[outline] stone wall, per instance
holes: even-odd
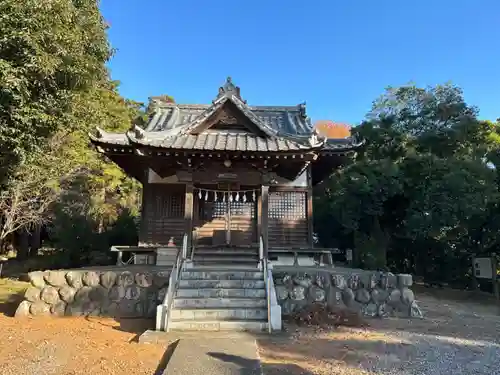
[[[321,303],[335,309],[347,309],[356,311],[367,317],[387,317],[392,316],[421,318],[423,315],[416,301],[411,287],[413,283],[411,275],[385,273],[341,268],[337,268],[329,270],[311,269],[301,271],[297,269],[288,269],[277,267],[273,270],[273,274],[278,302],[282,308],[282,315],[285,316],[297,311],[312,303]]]
[[[16,316],[84,316],[133,317],[155,317],[157,304],[161,304],[168,288],[170,271],[139,269],[116,267],[112,269],[94,270],[70,270],[40,271],[29,273],[30,287],[25,291],[24,299],[17,309]]]

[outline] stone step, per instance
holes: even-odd
[[[193,289],[183,288],[179,288],[176,293],[176,297],[183,298],[181,297],[215,298],[266,298],[266,291],[264,288],[260,289],[252,288],[247,289],[243,288],[206,288],[202,289],[198,288]]]
[[[205,320],[212,321],[245,320],[260,320],[267,321],[268,316],[266,308],[229,308],[191,309],[174,309],[171,310],[170,315],[171,320],[196,320],[201,321]]]
[[[170,321],[169,325],[169,329],[175,331],[248,331],[257,332],[266,331],[268,322],[256,321]]]
[[[194,255],[201,254],[205,254],[226,255],[248,255],[257,256],[259,255],[258,251],[238,250],[215,249],[202,249],[198,250],[198,249],[194,251]]]
[[[215,288],[238,289],[261,289],[265,288],[265,284],[264,280],[249,280],[245,279],[233,280],[211,280],[195,279],[185,280],[180,279],[179,282],[179,288],[181,289],[185,288],[189,289],[206,288],[211,289]]]
[[[193,260],[193,264],[198,267],[208,267],[221,266],[234,267],[235,265],[249,267],[257,265],[257,260],[245,259],[238,260],[232,259],[223,260],[201,259],[195,259]]]
[[[267,300],[264,298],[202,298],[195,297],[191,298],[185,297],[176,297],[173,302],[173,307],[176,308],[246,308],[252,308],[267,307]]]
[[[192,261],[204,261],[223,262],[227,262],[230,264],[243,262],[256,263],[258,262],[258,256],[247,256],[249,255],[235,257],[233,256],[211,255],[205,255],[195,254]]]
[[[173,266],[175,262],[176,261],[171,261],[167,260],[165,261],[161,260],[157,260],[155,264],[158,266]]]
[[[183,271],[181,274],[181,279],[184,280],[241,280],[246,279],[259,280],[263,280],[263,272],[259,271],[255,268],[254,270],[229,270],[203,269],[196,270],[198,269],[193,268],[188,271]]]

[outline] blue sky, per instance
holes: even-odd
[[[451,81],[464,89],[466,100],[480,108],[480,118],[497,119],[500,115],[500,0],[329,0],[306,1],[290,0],[215,1],[189,0],[102,0],[101,6],[104,16],[110,25],[109,38],[117,52],[110,64],[113,78],[121,81],[121,94],[129,98],[145,102],[151,95],[170,94],[180,103],[210,103],[228,75],[240,86],[242,97],[253,105],[294,105],[306,100],[308,114],[314,120],[329,119],[341,122],[358,123],[369,109],[373,100],[383,93],[385,87],[402,85],[411,81],[420,86],[432,85]]]

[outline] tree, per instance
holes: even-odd
[[[79,127],[81,123],[75,113],[81,95],[108,81],[108,73],[105,64],[111,56],[111,49],[106,36],[106,26],[95,0],[54,0],[50,1],[36,0],[19,1],[15,0],[5,0],[0,3],[0,95],[0,148],[2,152],[0,159],[0,185],[5,183],[6,179],[16,166],[28,160],[31,153],[39,151],[44,145],[46,140],[62,129],[68,132]]]
[[[325,195],[316,198],[319,241],[327,245],[336,242],[357,250],[358,265],[370,268],[383,268],[385,260],[391,269],[415,273],[430,278],[446,278],[465,277],[471,251],[483,252],[496,246],[500,237],[493,224],[498,217],[499,197],[497,169],[490,167],[498,162],[498,124],[476,119],[477,110],[465,103],[461,89],[449,84],[424,89],[410,86],[390,88],[377,100],[361,125],[353,128],[353,133],[366,139],[366,146],[358,153],[357,162],[342,169],[330,179]]]

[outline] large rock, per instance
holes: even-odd
[[[334,287],[329,287],[331,288],[328,288],[327,296],[326,301],[327,299],[327,305],[331,308],[335,308],[343,305],[342,296],[342,290],[339,289]]]
[[[85,272],[82,277],[83,284],[89,287],[95,287],[99,285],[100,279],[99,275],[96,272],[92,271],[87,271],[89,272]]]
[[[44,278],[44,272],[39,271],[35,271],[28,274],[29,279],[31,284],[35,287],[41,289],[46,285]]]
[[[80,289],[83,285],[82,278],[82,273],[78,271],[70,271],[66,273],[66,278],[68,285],[76,289]]]
[[[373,289],[371,292],[371,299],[374,303],[379,304],[380,304],[386,301],[388,297],[388,293],[386,290],[382,289]]]
[[[32,303],[30,307],[30,311],[31,315],[36,316],[46,316],[50,315],[50,305],[49,305],[42,301],[39,301],[35,303]]]
[[[389,295],[386,302],[387,302],[387,304],[394,307],[399,305],[401,302],[401,294],[400,290],[396,289],[393,289],[389,294]]]
[[[89,286],[85,286],[81,288],[75,293],[74,302],[74,303],[78,305],[82,305],[88,302],[90,302],[90,295],[91,293],[93,288]]]
[[[305,275],[297,275],[293,277],[293,282],[297,285],[301,286],[307,289],[308,288],[313,284],[312,278],[307,274],[303,274]]]
[[[366,304],[370,302],[371,296],[369,291],[365,289],[357,289],[355,297],[356,301],[361,302],[359,303]]]
[[[357,274],[351,274],[349,278],[347,284],[348,287],[353,290],[358,290],[356,289],[360,288],[361,281],[360,280],[360,276]]]
[[[347,287],[347,283],[345,277],[342,275],[341,275],[336,274],[332,275],[332,285],[341,290],[343,290]]]
[[[111,288],[109,292],[109,296],[110,300],[118,302],[125,298],[125,287],[116,285]]]
[[[64,271],[48,271],[50,272],[46,273],[44,278],[47,284],[48,284],[55,287],[59,287],[66,286],[67,284],[65,273]]]
[[[30,286],[26,291],[24,297],[27,301],[34,302],[36,302],[40,300],[40,294],[41,290],[39,288],[32,286]]]
[[[137,273],[135,276],[135,281],[138,286],[146,288],[150,287],[153,283],[153,276],[151,273],[145,272],[143,273]]]
[[[125,298],[129,300],[137,300],[140,298],[142,290],[141,289],[141,288],[136,285],[129,285],[125,290]]]
[[[288,298],[289,296],[289,292],[286,286],[282,285],[277,285],[276,287],[275,285],[276,294],[278,301],[282,301]]]
[[[372,303],[368,303],[367,305],[363,306],[362,310],[362,314],[367,317],[376,317],[378,314],[378,308],[376,304]]]
[[[411,302],[414,302],[415,298],[414,294],[412,290],[407,288],[405,288],[401,290],[401,302],[405,304],[405,305],[409,305],[413,303]]]
[[[41,297],[41,300],[50,305],[51,305],[55,304],[60,301],[60,299],[59,294],[57,289],[51,286],[47,286],[42,289],[40,297]]]
[[[59,289],[59,295],[62,301],[66,302],[67,303],[71,303],[75,300],[74,299],[76,293],[76,289],[72,287],[68,286],[66,286]]]
[[[117,278],[116,283],[118,286],[122,286],[126,287],[134,284],[134,276],[131,272],[127,271],[120,273]]]
[[[423,313],[415,300],[411,303],[410,307],[409,316],[412,318],[418,318],[422,319],[423,317]]]
[[[412,275],[406,274],[398,274],[397,277],[398,282],[398,286],[399,288],[410,287],[413,285],[413,280]]]
[[[107,289],[102,286],[95,286],[97,287],[93,287],[89,294],[90,301],[94,301],[99,303],[103,303],[107,301],[108,299],[108,289]]]
[[[325,301],[326,297],[326,294],[324,290],[319,287],[313,285],[309,288],[308,295],[308,299],[312,302],[321,302]]]
[[[291,299],[295,300],[296,301],[300,301],[305,299],[305,291],[306,291],[305,287],[299,285],[295,285],[297,286],[294,286],[290,294]]]
[[[342,299],[345,305],[348,306],[349,306],[354,302],[355,298],[355,294],[352,289],[347,288],[342,291]]]
[[[109,271],[104,273],[100,276],[100,281],[102,286],[105,288],[109,289],[114,286],[115,282],[116,282],[117,276],[115,272]]]
[[[15,317],[20,317],[18,318],[25,317],[26,317],[30,315],[30,310],[31,304],[29,301],[23,300],[17,308],[15,313]]]
[[[66,313],[66,306],[68,305],[64,302],[63,301],[59,301],[59,302],[55,304],[50,307],[50,311],[53,316],[61,317],[65,315]]]

